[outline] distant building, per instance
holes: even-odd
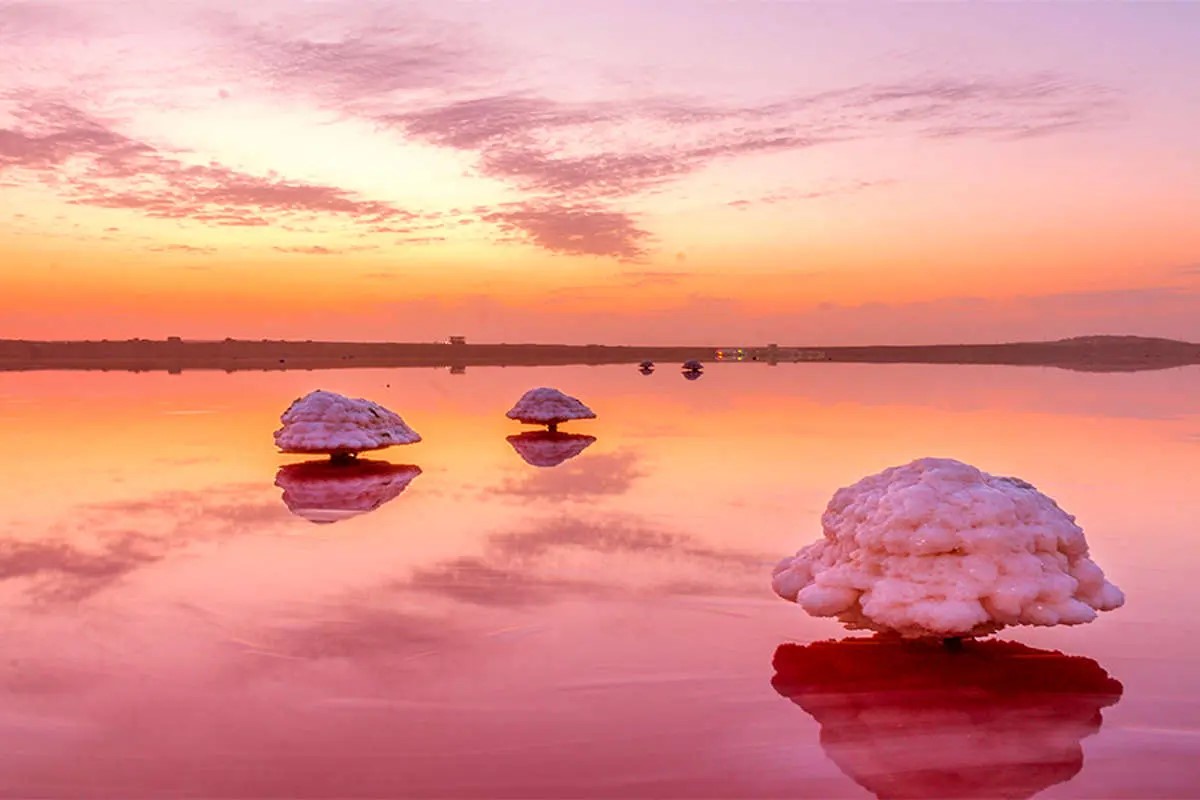
[[[466,345],[466,336],[450,336],[448,339],[448,343],[452,345]]]

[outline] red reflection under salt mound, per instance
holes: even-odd
[[[326,461],[313,461],[283,466],[276,475],[275,485],[283,489],[282,499],[291,512],[314,523],[323,524],[336,522],[372,511],[398,496],[421,471],[418,467],[409,465],[394,465],[383,461],[358,460],[347,463],[337,463]]]
[[[531,465],[539,467],[553,467],[577,456],[597,439],[594,436],[543,431],[535,431],[508,436],[507,440],[524,460]]]
[[[1118,702],[1124,687],[1093,660],[996,640],[966,642],[961,651],[949,651],[939,645],[881,637],[780,646],[775,653],[773,687],[813,716],[821,726],[821,743],[828,756],[850,777],[880,798],[1026,798],[1075,776],[1083,766],[1082,739],[1100,730],[1103,709]]]

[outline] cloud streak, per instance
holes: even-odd
[[[483,220],[497,224],[502,232],[518,235],[538,246],[554,252],[573,255],[604,256],[633,261],[646,255],[649,233],[637,225],[632,215],[596,205],[562,203],[552,200],[513,204],[481,215]]]
[[[400,113],[380,114],[377,121],[401,129],[406,135],[443,146],[480,152],[482,174],[510,179],[532,190],[624,195],[638,192],[659,182],[693,172],[718,159],[804,149],[820,145],[894,133],[934,138],[977,136],[992,138],[1026,138],[1097,124],[1112,119],[1117,97],[1111,90],[1056,75],[1041,73],[1014,79],[937,79],[858,86],[754,106],[721,107],[691,101],[650,98],[620,104],[604,102],[587,105],[516,94],[486,96]],[[558,155],[565,139],[584,142],[589,152],[571,156]],[[645,135],[627,136],[622,148],[605,147],[631,131]]]
[[[635,259],[645,255],[644,234],[635,216],[610,206],[600,211],[588,206],[631,197],[701,171],[714,162],[750,156],[795,152],[831,144],[895,134],[931,139],[975,137],[1012,140],[1042,136],[1102,124],[1115,114],[1116,96],[1108,89],[1050,74],[1037,74],[1015,79],[940,79],[862,85],[755,106],[723,107],[690,101],[649,98],[628,102],[566,103],[539,96],[501,94],[456,101],[413,111],[377,115],[376,120],[414,139],[476,154],[479,174],[506,182],[534,196],[516,216],[491,218],[518,227],[535,244],[557,252]],[[842,192],[843,188],[766,196],[758,203],[820,198]],[[843,191],[853,191],[884,182],[859,182]],[[571,208],[589,210],[589,214],[569,214]],[[734,201],[730,205],[745,208],[751,201]]]
[[[367,5],[337,12],[317,7],[271,11],[268,24],[251,23],[238,13],[185,15],[202,30],[210,69],[204,81],[229,84],[248,97],[259,91],[277,100],[308,102],[341,118],[372,122],[400,139],[469,154],[473,175],[502,183],[523,195],[516,202],[481,210],[476,217],[497,227],[496,243],[521,242],[556,253],[638,261],[653,249],[648,223],[627,202],[700,173],[714,164],[752,157],[769,157],[870,138],[897,136],[941,141],[967,138],[1017,141],[1103,125],[1119,114],[1119,96],[1109,89],[1048,71],[1012,77],[931,77],[863,83],[757,103],[721,104],[702,98],[652,95],[589,101],[566,101],[522,88],[506,56],[489,49],[472,30],[453,23],[435,24],[409,8]],[[0,131],[0,177],[32,175],[76,204],[133,211],[153,218],[186,220],[210,226],[291,229],[319,218],[397,232],[418,215],[387,202],[365,198],[344,188],[246,172],[220,163],[191,163],[189,157],[129,136],[71,106],[35,98],[26,101],[19,124]],[[88,15],[0,0],[5,18],[0,37],[27,30],[84,24]],[[733,208],[829,196],[824,189],[727,201]],[[157,102],[166,107],[180,99],[159,90]],[[399,244],[432,243],[440,236],[403,240]],[[229,97],[229,90],[205,87],[218,97]]]
[[[18,126],[0,130],[0,173],[16,172],[53,187],[72,204],[135,211],[151,218],[185,220],[216,226],[286,227],[322,219],[339,218],[358,225],[373,226],[416,218],[416,214],[385,202],[365,199],[338,187],[284,179],[276,174],[254,175],[214,163],[190,164],[147,143],[119,134],[108,125],[67,104],[36,99],[17,110]]]
[[[390,95],[424,89],[444,90],[485,70],[479,54],[484,48],[464,31],[422,20],[411,8],[359,8],[349,11],[311,7],[289,15],[276,15],[272,26],[249,26],[226,18],[217,30],[233,60],[250,66],[250,77],[263,81],[275,91],[312,96],[330,106],[345,109],[365,104],[375,107]]]

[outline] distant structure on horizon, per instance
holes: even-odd
[[[829,360],[826,351],[800,348],[785,347],[781,348],[777,343],[770,343],[764,348],[721,348],[716,350],[715,357],[717,361],[761,361],[773,365],[783,362],[816,361]]]
[[[453,335],[448,337],[448,344],[453,345],[466,345],[466,336],[461,336]]]

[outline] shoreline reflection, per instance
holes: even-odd
[[[820,742],[827,755],[846,775],[879,798],[954,797],[1028,798],[1050,786],[1071,780],[1084,766],[1081,740],[1100,731],[1103,708],[1117,704],[1124,688],[1094,660],[1000,640],[968,641],[961,651],[949,652],[937,644],[879,637],[780,645],[774,654],[772,688],[808,712],[821,725]]]
[[[374,511],[403,492],[412,480],[421,473],[420,468],[412,465],[396,465],[383,461],[358,459],[345,463],[337,463],[325,460],[304,462],[285,465],[276,474],[275,485],[283,490],[282,501],[292,513],[315,524],[329,524]]]

